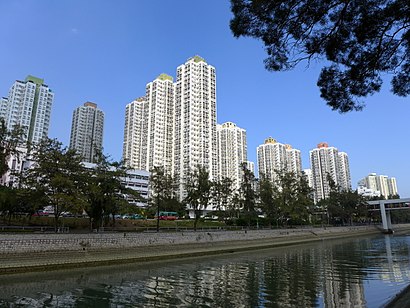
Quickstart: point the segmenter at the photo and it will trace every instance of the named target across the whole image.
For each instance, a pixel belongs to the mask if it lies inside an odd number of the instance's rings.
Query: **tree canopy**
[[[24,129],[18,125],[14,126],[12,130],[8,130],[7,126],[4,119],[0,117],[0,176],[2,176],[9,171],[8,161],[11,156],[15,155],[17,159],[19,159],[20,151],[18,150],[18,146],[24,144]]]
[[[410,2],[406,0],[332,0],[328,1],[318,0],[231,0],[231,9],[234,15],[230,27],[235,37],[247,36],[263,40],[268,56],[265,60],[267,70],[280,71],[292,69],[299,63],[305,60],[309,62],[314,59],[326,60],[330,65],[323,67],[317,83],[320,89],[321,96],[333,110],[337,110],[342,113],[354,110],[361,110],[365,104],[360,99],[380,91],[383,82],[382,73],[392,73],[391,88],[392,92],[400,97],[410,95]]]
[[[201,215],[201,209],[205,210],[206,209],[211,198],[212,181],[209,178],[209,171],[203,166],[197,165],[195,169],[190,172],[187,177],[184,184],[186,191],[185,203],[191,207],[194,212],[195,217],[194,224],[194,229],[196,231],[197,223]]]
[[[44,200],[43,206],[49,205],[53,207],[54,212],[55,228],[57,230],[59,223],[59,218],[63,212],[80,210],[76,206],[81,199],[79,192],[83,167],[81,164],[81,158],[74,150],[63,147],[62,143],[54,139],[43,139],[40,143],[35,145],[32,156],[32,158],[35,163],[32,168],[28,169],[23,176],[24,187],[29,187],[34,192],[38,193]]]

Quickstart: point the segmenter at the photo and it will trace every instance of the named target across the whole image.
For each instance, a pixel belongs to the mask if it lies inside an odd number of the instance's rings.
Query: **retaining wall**
[[[290,236],[295,236],[324,237],[338,234],[368,232],[375,231],[375,226],[361,226],[355,227],[314,228],[294,229],[266,230],[228,231],[214,231],[208,232],[196,231],[165,233],[106,233],[84,234],[0,234],[0,254],[59,251],[72,251],[91,250],[114,249],[121,249],[164,245],[168,246],[178,244],[206,243],[230,241],[242,241],[265,240]]]

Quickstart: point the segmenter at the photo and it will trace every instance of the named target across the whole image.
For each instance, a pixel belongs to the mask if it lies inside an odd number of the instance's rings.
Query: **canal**
[[[309,244],[254,251],[245,253],[235,253],[218,256],[147,263],[142,265],[131,264],[116,266],[61,271],[0,276],[0,307],[255,307],[382,307],[410,283],[410,235],[381,235],[375,237],[325,241]]]

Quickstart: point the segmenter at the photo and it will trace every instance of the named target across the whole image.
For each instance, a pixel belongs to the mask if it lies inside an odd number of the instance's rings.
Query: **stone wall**
[[[319,237],[331,235],[344,234],[347,232],[365,232],[374,230],[375,226],[362,226],[358,227],[318,228],[267,230],[229,231],[194,232],[192,231],[183,232],[155,233],[106,233],[84,234],[0,234],[0,254],[37,252],[60,251],[71,251],[113,249],[135,248],[140,247],[182,244],[223,242],[226,241],[240,241],[265,240],[290,236],[300,236]]]

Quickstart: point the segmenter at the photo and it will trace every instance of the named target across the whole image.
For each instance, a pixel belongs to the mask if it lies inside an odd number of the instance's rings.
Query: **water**
[[[381,307],[410,283],[410,236],[381,236],[373,238],[359,238],[350,240],[325,241],[312,244],[242,253],[233,253],[228,255],[135,265],[127,265],[44,273],[35,273],[22,275],[0,276],[0,307],[254,307]]]

